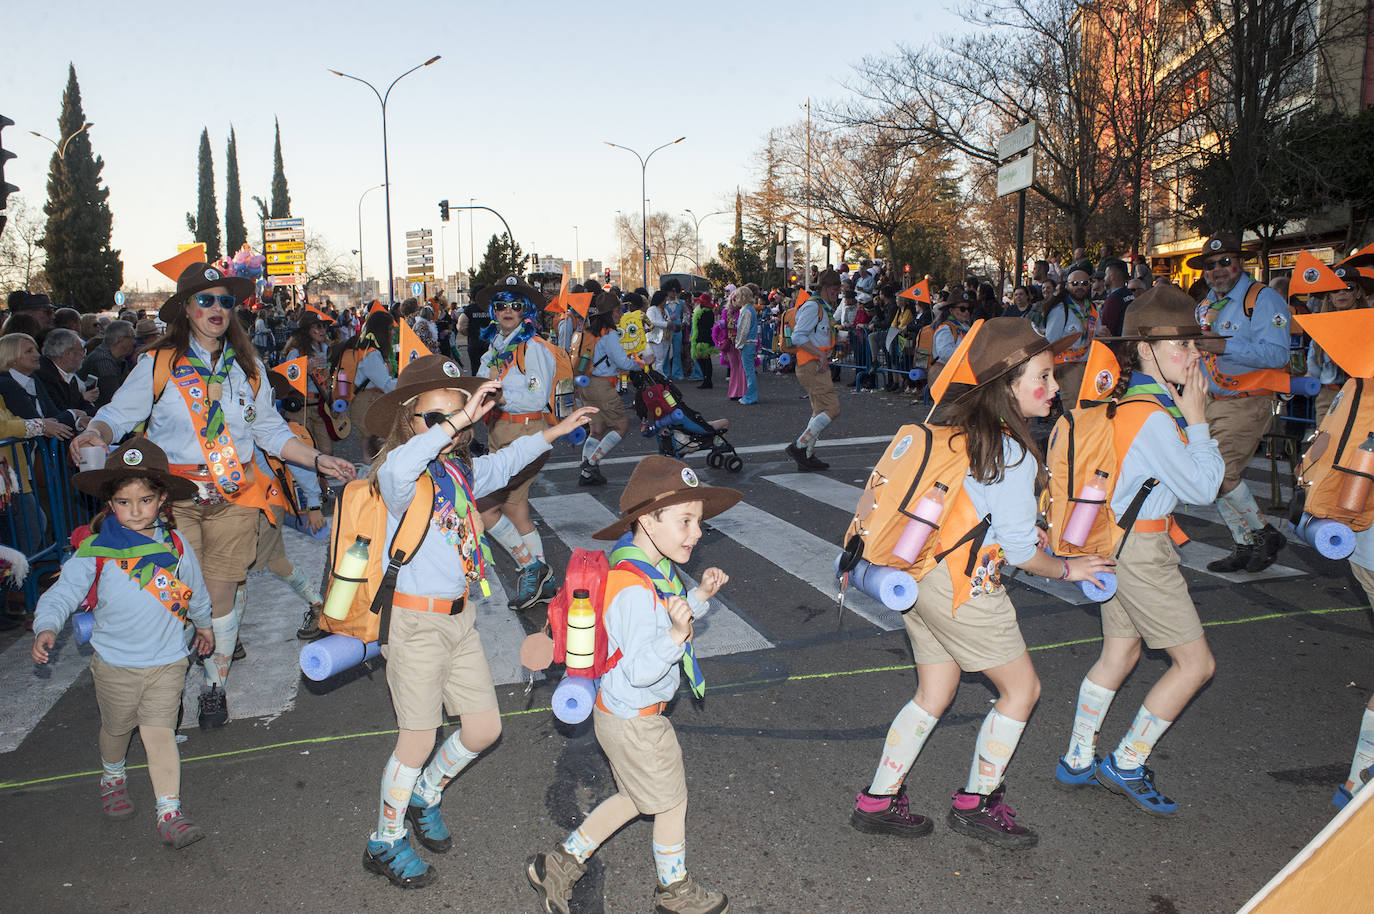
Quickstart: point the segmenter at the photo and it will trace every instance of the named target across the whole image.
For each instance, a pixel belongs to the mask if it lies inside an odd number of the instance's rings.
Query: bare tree
[[[40,243],[44,230],[44,220],[28,206],[26,200],[17,194],[11,194],[6,212],[8,218],[7,231],[0,235],[0,286],[8,290],[20,288],[36,291],[46,291],[46,279],[42,269],[45,253]]]
[[[305,244],[306,259],[303,276],[302,293],[308,297],[310,286],[315,285],[326,287],[339,286],[357,282],[357,275],[353,269],[351,256],[343,252],[332,249],[321,235],[314,233],[307,233]]]
[[[691,221],[674,218],[666,213],[648,213],[646,238],[651,254],[648,271],[651,286],[656,285],[657,276],[668,273],[683,272],[683,268],[694,260],[695,235]],[[641,280],[641,231],[646,227],[640,221],[622,212],[616,218],[616,234],[620,250],[620,281],[623,288],[634,288]]]

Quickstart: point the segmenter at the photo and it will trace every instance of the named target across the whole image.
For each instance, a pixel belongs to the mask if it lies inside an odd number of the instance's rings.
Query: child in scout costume
[[[353,396],[349,404],[349,415],[354,426],[363,429],[367,410],[378,397],[391,391],[396,385],[396,352],[393,342],[395,324],[390,314],[383,309],[368,314],[361,333],[353,343],[356,358],[350,360],[356,365],[355,375],[351,380]],[[381,441],[363,431],[361,438],[364,448],[364,458],[370,462],[380,448]]]
[[[500,381],[498,404],[489,415],[488,446],[494,453],[520,438],[541,433],[548,428],[546,416],[558,366],[550,344],[534,339],[539,310],[547,301],[542,294],[512,274],[486,287],[474,296],[476,305],[488,304],[491,322],[482,336],[489,344],[475,375]],[[556,594],[553,569],[546,563],[542,539],[529,514],[529,488],[548,458],[545,453],[519,470],[503,488],[482,498],[479,504],[488,533],[512,556],[520,570],[519,581],[509,608],[523,612]]]
[[[628,417],[616,385],[621,372],[641,370],[644,366],[626,353],[617,327],[622,315],[620,300],[614,293],[600,293],[592,300],[588,321],[572,357],[575,367],[590,341],[594,340],[588,372],[589,384],[579,389],[582,402],[599,410],[592,423],[582,450],[582,461],[578,482],[579,486],[600,486],[607,482],[598,465],[619,443],[628,430]]]
[[[840,285],[839,275],[829,268],[819,274],[817,296],[809,297],[798,309],[791,339],[796,351],[796,378],[810,400],[813,415],[801,435],[784,449],[802,472],[829,469],[829,464],[814,457],[815,444],[823,432],[840,414],[840,407],[829,365],[829,358],[833,343],[831,313],[838,300]]]
[[[1072,336],[1050,343],[1023,318],[995,318],[973,326],[965,349],[946,366],[951,380],[945,395],[947,424],[958,428],[970,462],[958,497],[971,501],[971,517],[983,519],[961,551],[964,540],[942,549],[961,532],[937,530],[935,563],[920,580],[916,604],[903,618],[913,647],[918,679],[916,694],[893,719],[872,783],[858,794],[850,823],[859,831],[913,838],[929,834],[932,820],[910,810],[903,782],[926,740],[953,699],[963,673],[982,672],[1000,696],[981,724],[966,784],[954,792],[947,822],[954,831],[1009,849],[1027,848],[1039,839],[1033,830],[1014,821],[1014,812],[1005,802],[1004,774],[1040,693],[1040,684],[1017,623],[1016,611],[1000,581],[1000,569],[1009,562],[1032,574],[1060,580],[1082,581],[1111,566],[1109,561],[1092,555],[1064,561],[1041,550],[1036,491],[1047,479],[1026,420],[1048,415],[1057,390],[1052,357],[1075,340]],[[987,528],[979,542],[977,529]]]
[[[332,454],[333,441],[327,431],[321,409],[321,400],[325,411],[329,410],[333,400],[333,391],[328,389],[329,376],[328,351],[328,328],[333,321],[326,315],[312,307],[305,307],[297,329],[287,341],[282,357],[283,363],[303,356],[307,358],[307,395],[302,409],[286,418],[306,426],[324,454]]]
[[[407,839],[409,823],[426,849],[443,853],[453,844],[439,807],[443,787],[500,736],[501,725],[495,690],[470,601],[470,584],[487,588],[477,499],[506,485],[519,470],[548,451],[555,439],[584,423],[591,410],[582,409],[539,435],[522,436],[495,453],[470,459],[471,426],[493,408],[501,382],[461,376],[456,363],[442,356],[427,356],[411,362],[401,373],[396,388],[376,401],[366,414],[366,430],[386,441],[373,467],[373,481],[387,507],[387,542],[392,540],[409,505],[432,490],[433,508],[428,531],[411,561],[400,569],[389,622],[386,673],[399,729],[396,746],[382,773],[378,823],[366,844],[363,866],[403,888],[418,888],[431,882],[436,871],[416,854]],[[460,716],[460,727],[434,752],[435,735],[445,711]]]
[[[1177,533],[1171,513],[1180,501],[1203,505],[1213,500],[1226,468],[1206,421],[1207,377],[1199,359],[1200,348],[1217,343],[1196,325],[1193,300],[1179,288],[1166,284],[1143,293],[1126,308],[1122,336],[1105,340],[1116,344],[1120,380],[1106,396],[1118,402],[1114,425],[1139,425],[1122,460],[1110,504],[1116,518],[1124,517],[1141,488],[1153,484],[1116,553],[1117,592],[1101,608],[1103,650],[1079,688],[1069,748],[1054,770],[1058,783],[1071,788],[1097,783],[1126,797],[1152,815],[1172,815],[1179,806],[1155,786],[1151,769],[1145,764],[1158,740],[1212,675],[1216,665],[1182,573],[1171,533]],[[1100,759],[1096,754],[1097,736],[1117,690],[1139,661],[1142,639],[1149,649],[1167,651],[1172,665],[1147,694],[1130,727],[1113,752]]]
[[[602,676],[593,714],[596,737],[610,764],[619,793],[602,802],[559,846],[531,857],[525,870],[546,914],[568,914],[572,888],[586,871],[586,861],[602,843],[638,815],[654,816],[653,848],[658,877],[653,910],[659,914],[722,914],[729,909],[725,895],[703,888],[686,870],[685,857],[686,782],[681,750],[663,708],[677,693],[680,682],[678,664],[696,664],[691,650],[692,620],[707,611],[710,599],[729,579],[722,570],[712,567],[702,573],[699,586],[688,593],[673,565],[688,561],[701,535],[701,522],[730,508],[743,496],[736,490],[701,485],[693,470],[679,460],[653,455],[640,460],[620,497],[621,519],[593,536],[617,542],[605,588],[607,655],[621,654],[618,663]],[[690,674],[695,694],[705,690],[695,666]]]
[[[46,664],[59,632],[95,583],[97,591],[91,642],[95,652],[90,665],[100,712],[99,747],[103,769],[100,784],[102,813],[109,818],[124,818],[135,812],[128,791],[125,758],[134,728],[139,730],[156,799],[155,826],[162,841],[179,849],[205,836],[181,811],[179,757],[174,734],[188,664],[188,642],[202,655],[214,648],[210,604],[194,549],[173,532],[170,500],[191,497],[194,484],[171,474],[163,451],[146,438],[133,437],[108,457],[105,468],[78,473],[72,480],[79,491],[103,500],[106,508],[91,521],[92,533],[63,566],[59,579],[37,601],[31,657],[35,663]]]
[[[253,280],[225,274],[207,263],[192,263],[179,274],[176,290],[158,311],[168,330],[147,349],[114,396],[69,445],[74,463],[84,446],[109,445],[146,422],[146,435],[166,452],[171,473],[195,483],[195,491],[171,501],[178,531],[199,557],[212,612],[216,649],[204,664],[206,689],[200,696],[199,721],[202,728],[222,727],[230,718],[225,690],[239,626],[235,597],[256,554],[258,514],[269,509],[267,475],[254,470],[253,448],[344,481],[357,475],[351,462],[325,454],[299,440],[276,411],[271,386],[241,322],[233,315],[236,304],[254,293]]]

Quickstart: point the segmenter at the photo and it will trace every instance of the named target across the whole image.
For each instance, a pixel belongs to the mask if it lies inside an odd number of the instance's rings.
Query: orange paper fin
[[[303,356],[275,366],[272,370],[277,372],[287,379],[295,390],[304,397],[306,396],[306,378],[308,357]]]
[[[1092,340],[1081,383],[1076,400],[1067,407],[1075,407],[1082,401],[1105,400],[1120,380],[1121,370],[1115,354],[1108,345],[1097,340]]]
[[[205,262],[206,250],[204,243],[196,243],[173,257],[155,264],[154,268],[175,282],[186,268],[192,264]]]
[[[935,403],[939,403],[951,383],[956,383],[973,386],[977,381],[967,360],[967,354],[972,342],[984,322],[980,319],[973,323],[969,331],[960,342],[955,351],[931,389],[931,395]]]
[[[929,280],[923,279],[910,287],[899,293],[898,297],[902,297],[915,301],[923,302],[927,304],[931,304],[931,300],[929,290]]]
[[[1374,337],[1374,309],[1353,309],[1346,311],[1334,311],[1315,314],[1294,315],[1294,319],[1322,350],[1352,378],[1374,378],[1374,346],[1370,342]]]
[[[398,354],[398,372],[403,370],[412,361],[432,354],[405,320],[400,320],[399,325],[399,336],[400,348]]]
[[[1343,290],[1346,283],[1328,266],[1320,261],[1308,251],[1303,250],[1298,253],[1290,280],[1289,291],[1290,296],[1298,294],[1312,294]]]

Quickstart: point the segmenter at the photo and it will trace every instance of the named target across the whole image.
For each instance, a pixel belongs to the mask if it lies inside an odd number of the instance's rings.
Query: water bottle
[[[574,375],[585,376],[590,365],[591,359],[591,352],[583,351],[580,355],[574,369]]]
[[[1371,488],[1370,475],[1374,475],[1374,432],[1370,434],[1351,457],[1349,469],[1355,472],[1343,474],[1344,478],[1338,491],[1336,501],[1338,506],[1345,511],[1359,513],[1364,511]]]
[[[323,611],[328,618],[340,621],[346,619],[359,586],[365,578],[365,574],[368,562],[370,538],[359,536],[355,541],[334,564],[330,577],[330,583]]]
[[[350,386],[349,379],[345,371],[340,370],[337,375],[336,382],[336,397],[340,399],[346,399],[349,395]]]
[[[584,589],[574,590],[573,599],[567,613],[567,633],[565,653],[565,665],[568,670],[589,670],[593,667],[595,658],[596,633],[595,629],[596,615],[589,598],[589,591]]]
[[[948,488],[944,483],[936,482],[925,496],[917,503],[913,512],[914,518],[909,521],[892,550],[893,554],[908,564],[914,564],[930,535],[937,527],[944,510],[945,500]]]
[[[1107,497],[1106,481],[1109,475],[1101,469],[1095,471],[1092,479],[1084,485],[1073,508],[1062,535],[1064,541],[1080,547],[1085,544],[1099,512]]]

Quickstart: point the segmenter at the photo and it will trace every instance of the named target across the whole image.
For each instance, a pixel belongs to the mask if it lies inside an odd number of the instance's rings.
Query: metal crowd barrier
[[[22,553],[30,565],[23,589],[28,608],[31,612],[37,603],[40,576],[58,569],[70,553],[71,532],[89,521],[95,507],[94,500],[76,491],[71,481],[76,469],[69,462],[66,442],[45,437],[0,439],[0,458],[19,481],[19,487],[9,494],[0,516],[0,542]]]

